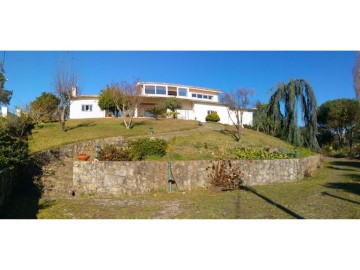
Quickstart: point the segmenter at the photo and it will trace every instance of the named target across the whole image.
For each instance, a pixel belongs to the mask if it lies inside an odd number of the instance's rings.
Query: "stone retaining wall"
[[[157,161],[119,162],[109,162],[93,161],[87,162],[75,161],[73,171],[73,188],[76,194],[114,195],[127,194],[146,193],[159,190],[166,190],[168,186],[168,163]],[[312,174],[320,165],[320,155],[301,159],[267,160],[240,160],[230,161],[232,168],[240,168],[242,172],[242,178],[245,185],[253,185],[274,183],[291,182],[299,180]],[[209,175],[212,169],[213,161],[172,161],[172,172],[178,188],[181,190],[189,190],[200,187],[207,187],[211,179]]]
[[[5,203],[7,199],[10,195],[12,191],[14,185],[15,179],[15,174],[13,169],[3,169],[5,170],[0,170],[0,210]]]
[[[89,161],[94,160],[95,154],[95,145],[99,145],[101,147],[107,144],[121,145],[126,140],[122,137],[114,137],[110,138],[100,139],[91,141],[79,142],[53,149],[33,155],[31,159],[31,165],[29,169],[33,175],[34,181],[37,184],[42,188],[44,196],[62,196],[71,194],[73,183],[73,162],[77,160],[77,155],[80,153],[85,153],[91,156],[90,157]]]

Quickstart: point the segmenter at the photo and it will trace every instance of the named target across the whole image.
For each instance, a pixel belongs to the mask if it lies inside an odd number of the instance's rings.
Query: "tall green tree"
[[[355,65],[353,69],[353,78],[354,88],[357,100],[360,102],[360,52],[357,52],[356,58]]]
[[[167,98],[164,102],[164,107],[170,110],[173,114],[173,118],[177,118],[177,110],[182,108],[182,105],[181,100],[180,100],[175,97],[169,97],[171,98]]]
[[[273,118],[269,117],[267,113],[268,104],[267,103],[263,103],[257,102],[256,105],[256,110],[253,114],[253,121],[252,128],[257,131],[263,132],[270,135],[275,136],[279,136],[279,134],[281,123],[280,121],[276,122]]]
[[[40,96],[30,103],[30,111],[33,118],[36,122],[38,125],[39,121],[51,121],[55,119],[55,114],[58,109],[58,107],[60,103],[60,99],[53,94],[51,93],[43,92]]]
[[[99,98],[98,104],[101,110],[106,110],[111,111],[115,116],[116,114],[116,106],[113,98],[111,89],[110,89],[108,85],[107,88],[102,90],[101,91]]]
[[[329,132],[335,136],[340,145],[348,144],[351,148],[353,144],[355,138],[360,131],[360,103],[354,99],[339,99],[328,101],[324,103],[319,107],[318,116],[318,123],[322,130],[321,134]]]
[[[13,92],[11,90],[7,90],[5,89],[5,85],[6,79],[4,75],[4,70],[2,66],[2,64],[0,61],[0,107],[3,105],[8,105],[10,102],[12,95]]]
[[[317,103],[315,95],[310,84],[303,79],[292,79],[287,83],[280,82],[272,91],[274,92],[270,99],[268,107],[268,115],[274,119],[274,121],[281,123],[281,129],[282,137],[295,146],[306,146],[313,150],[319,150],[319,145],[316,137],[317,133]],[[301,132],[298,125],[298,111],[301,111],[301,117],[304,123],[304,131]],[[283,113],[281,110],[282,103],[284,107]]]

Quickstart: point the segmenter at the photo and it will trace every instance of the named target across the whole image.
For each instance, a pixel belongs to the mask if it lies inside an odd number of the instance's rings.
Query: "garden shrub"
[[[205,120],[208,122],[218,122],[220,121],[220,117],[218,116],[217,112],[213,112],[215,111],[211,112],[211,113],[207,115]]]
[[[351,148],[348,153],[348,157],[351,159],[360,159],[360,144],[357,144]]]
[[[166,151],[168,143],[164,140],[160,139],[140,138],[139,139],[133,140],[128,143],[132,160],[142,160],[147,156],[158,156],[162,157],[162,156],[166,155]]]
[[[231,190],[237,188],[239,188],[243,181],[241,177],[242,175],[240,168],[236,168],[232,167],[231,161],[220,160],[214,161],[213,162],[212,166],[207,168],[208,171],[210,168],[209,176],[211,180],[210,181],[211,186],[215,188],[219,188],[222,190]]]
[[[28,145],[26,141],[16,137],[12,136],[7,132],[0,129],[0,169],[7,167],[12,167],[10,166],[24,164],[28,161],[29,156],[28,155]]]
[[[264,160],[281,159],[285,159],[294,158],[296,155],[292,152],[285,152],[281,151],[277,148],[265,148],[267,149],[261,148],[230,148],[229,147],[228,152],[237,159],[256,160]]]
[[[131,159],[130,150],[126,147],[124,147],[118,148],[113,145],[106,144],[100,151],[99,156],[99,160],[104,161],[129,161],[133,160]]]

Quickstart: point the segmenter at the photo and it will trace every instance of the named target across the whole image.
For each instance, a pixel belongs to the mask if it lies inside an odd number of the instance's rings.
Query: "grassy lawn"
[[[125,128],[121,119],[111,118],[101,119],[69,120],[66,123],[66,132],[61,132],[59,123],[47,123],[34,129],[31,138],[29,142],[30,152],[34,153],[69,144],[74,142],[90,140],[102,138],[119,136],[130,137],[150,134],[149,128],[153,126],[155,134],[161,134],[173,132],[182,131],[181,135],[174,135],[169,141],[169,145],[166,156],[161,158],[154,157],[150,157],[149,160],[201,160],[213,159],[217,152],[224,148],[243,147],[256,147],[260,148],[265,147],[277,147],[289,151],[293,151],[293,146],[282,140],[262,133],[247,129],[243,129],[243,135],[241,143],[235,141],[231,134],[234,129],[233,127],[216,123],[204,123],[200,128],[197,121],[170,119],[162,119],[158,120],[150,119],[135,119],[135,124],[134,128],[129,130]]]
[[[328,159],[323,167],[319,169],[313,177],[294,183],[289,183],[254,186],[242,190],[226,191],[228,192],[206,190],[176,191],[170,194],[161,192],[144,195],[137,195],[117,197],[76,197],[65,199],[52,200],[40,199],[37,203],[37,212],[31,207],[32,218],[49,219],[60,218],[69,219],[73,218],[80,219],[175,219],[291,219],[295,218],[302,219],[360,219],[360,161],[341,159]],[[31,202],[26,196],[20,196],[5,209],[3,218],[30,218],[30,215],[24,215]]]
[[[126,137],[143,135],[147,135],[150,133],[149,128],[153,127],[155,133],[165,133],[175,131],[188,130],[198,128],[198,124],[196,121],[171,119],[162,119],[158,120],[148,119],[134,119],[135,124],[134,128],[127,130],[123,124],[122,119],[116,118],[107,118],[103,119],[68,120],[66,120],[66,132],[61,132],[60,125],[59,123],[47,123],[34,129],[32,136],[29,142],[30,151],[33,153],[50,149],[75,142],[110,137],[122,136]]]
[[[277,147],[282,148],[287,151],[293,151],[293,146],[282,140],[265,134],[248,129],[243,129],[243,135],[241,143],[235,141],[233,137],[229,134],[229,130],[232,130],[232,127],[215,124],[207,123],[205,128],[198,132],[185,136],[175,136],[170,139],[167,154],[162,160],[206,160],[213,159],[215,154],[220,150],[225,148],[242,147],[268,148]]]

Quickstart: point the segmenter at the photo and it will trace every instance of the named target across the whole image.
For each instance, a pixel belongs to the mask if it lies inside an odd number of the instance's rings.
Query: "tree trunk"
[[[64,108],[66,107],[62,108],[60,116],[60,120],[61,128],[62,132],[65,132],[65,116],[66,108]]]

